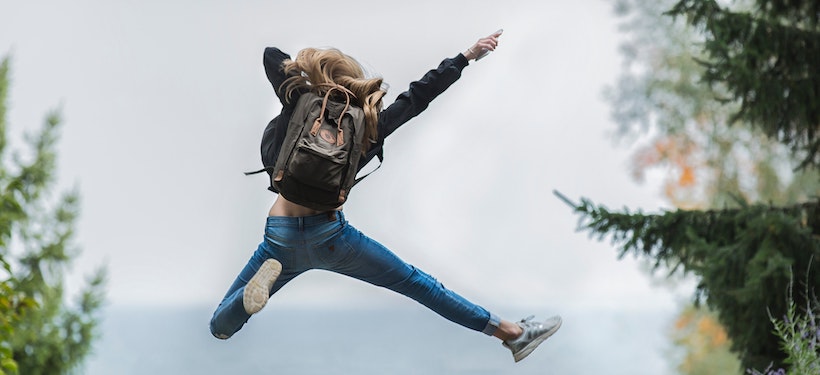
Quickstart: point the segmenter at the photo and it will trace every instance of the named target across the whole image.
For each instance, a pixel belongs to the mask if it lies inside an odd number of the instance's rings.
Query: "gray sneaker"
[[[515,362],[519,362],[535,350],[538,345],[551,336],[560,328],[562,321],[561,316],[554,316],[547,319],[543,322],[536,322],[531,320],[535,317],[530,316],[516,323],[523,329],[522,335],[515,339],[503,341],[502,345],[512,351]]]
[[[243,304],[246,312],[251,315],[260,311],[266,304],[269,298],[271,288],[281,272],[282,266],[280,262],[272,258],[266,260],[246,285],[243,292]]]

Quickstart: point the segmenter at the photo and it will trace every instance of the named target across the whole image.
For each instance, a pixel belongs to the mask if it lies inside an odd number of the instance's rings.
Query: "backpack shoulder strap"
[[[384,151],[380,150],[379,151],[376,155],[379,161],[379,164],[371,171],[362,176],[356,178],[351,186],[355,186],[357,184],[366,177],[368,176],[380,168],[383,162],[384,157],[383,156],[383,152]]]
[[[254,171],[244,172],[243,171],[244,175],[248,176],[256,174],[263,172],[270,171],[274,169],[274,167],[267,167]]]

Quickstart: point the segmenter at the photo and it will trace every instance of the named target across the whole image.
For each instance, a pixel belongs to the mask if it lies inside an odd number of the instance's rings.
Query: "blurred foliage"
[[[797,159],[788,148],[770,137],[761,129],[742,119],[730,122],[739,107],[738,103],[715,100],[730,95],[721,86],[704,84],[705,67],[699,61],[706,58],[702,49],[704,38],[700,29],[665,15],[665,11],[674,6],[674,0],[619,0],[614,7],[626,39],[620,47],[624,62],[623,71],[615,86],[607,89],[605,94],[611,105],[613,118],[618,126],[616,138],[623,141],[638,142],[638,150],[633,156],[633,175],[639,182],[650,169],[661,169],[665,174],[664,194],[676,208],[696,208],[733,206],[738,197],[746,201],[764,200],[777,205],[808,200],[820,190],[820,174],[816,167],[792,171]]]
[[[774,329],[774,333],[780,338],[781,348],[788,355],[784,362],[789,366],[788,372],[782,367],[777,368],[773,363],[761,372],[756,369],[751,369],[748,373],[752,375],[793,375],[820,374],[820,353],[818,349],[820,345],[820,301],[805,289],[804,295],[813,297],[805,299],[811,302],[804,306],[797,306],[790,297],[786,315],[782,317],[770,316]]]
[[[608,237],[621,246],[620,255],[633,254],[674,275],[678,271],[697,277],[696,303],[704,301],[709,308],[696,307],[682,311],[679,322],[700,322],[715,329],[700,330],[683,323],[673,334],[676,344],[685,350],[679,371],[691,375],[710,368],[734,368],[732,357],[711,344],[729,345],[746,369],[787,362],[788,354],[779,347],[778,337],[772,333],[768,312],[782,317],[790,303],[804,303],[804,296],[790,302],[785,294],[792,277],[804,281],[812,291],[820,286],[817,265],[820,253],[820,228],[817,138],[819,77],[816,67],[820,51],[816,1],[735,1],[729,10],[710,0],[617,0],[614,7],[626,38],[620,49],[625,61],[617,84],[606,91],[618,129],[616,139],[640,144],[633,158],[633,176],[640,181],[650,169],[662,169],[665,177],[663,193],[679,210],[655,215],[611,211],[584,198],[579,205],[562,196],[581,217],[579,227],[602,238]],[[708,320],[687,319],[691,314]]]
[[[0,375],[13,374],[18,374],[18,366],[13,357],[13,351],[11,345],[11,338],[14,333],[15,324],[19,321],[21,315],[26,309],[31,307],[33,300],[15,290],[17,280],[11,276],[11,265],[7,262],[2,253],[0,253],[0,264],[2,268],[0,283]],[[8,195],[4,189],[0,198],[2,205],[0,212],[0,248],[6,248],[11,239],[11,223],[22,215],[20,206]],[[4,59],[0,64],[0,153],[5,149],[6,139],[5,107],[8,83],[8,60]],[[0,179],[4,178],[5,171],[0,167]]]
[[[673,16],[686,18],[690,24],[703,31],[703,58],[697,61],[706,69],[701,78],[711,87],[720,87],[727,95],[719,98],[721,102],[735,102],[739,107],[729,120],[730,124],[739,120],[746,121],[772,138],[790,147],[794,155],[801,159],[799,167],[819,168],[820,164],[820,77],[817,70],[820,59],[820,2],[813,0],[758,0],[730,8],[721,6],[716,0],[681,0],[667,13]]]
[[[616,212],[583,198],[578,205],[563,197],[581,217],[578,227],[598,235],[599,239],[609,238],[620,246],[619,258],[631,254],[652,261],[655,270],[668,270],[670,274],[679,270],[697,277],[696,303],[704,302],[717,312],[720,323],[725,326],[732,343],[732,350],[739,355],[744,368],[761,368],[773,362],[779,365],[787,356],[779,349],[778,338],[772,334],[768,315],[781,316],[786,313],[788,299],[786,293],[791,279],[804,280],[811,290],[820,289],[820,272],[810,272],[820,268],[820,202],[816,201],[784,207],[756,204],[739,208],[701,211],[680,209],[660,214]],[[794,302],[800,305],[805,304],[805,299],[797,295]]]
[[[79,252],[73,245],[74,226],[79,210],[79,195],[75,190],[64,193],[54,201],[50,192],[54,189],[56,169],[56,144],[60,119],[57,112],[50,113],[39,133],[27,136],[28,155],[7,151],[6,100],[8,86],[9,62],[7,57],[0,66],[0,121],[0,203],[0,258],[3,280],[0,284],[3,292],[0,302],[0,328],[3,333],[0,340],[0,374],[51,375],[67,374],[77,369],[90,352],[98,324],[98,315],[103,299],[104,268],[99,269],[80,292],[76,306],[69,306],[64,299],[63,274],[70,261]]]
[[[674,327],[673,338],[675,345],[687,349],[677,367],[679,373],[690,375],[713,375],[738,374],[742,373],[739,361],[730,351],[730,341],[724,328],[717,320],[716,314],[711,310],[690,305],[681,312],[676,321]]]

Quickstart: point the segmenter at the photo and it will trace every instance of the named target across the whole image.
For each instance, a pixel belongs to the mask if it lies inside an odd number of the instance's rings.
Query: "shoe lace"
[[[503,342],[504,346],[512,349],[515,343],[522,342],[527,342],[530,338],[531,334],[531,328],[530,328],[533,324],[534,314],[523,319],[516,323],[523,331],[521,335],[514,339],[505,341]]]
[[[524,338],[531,334],[531,330],[534,325],[538,324],[537,322],[533,322],[534,316],[535,315],[531,315],[521,320],[518,324],[523,330],[524,331],[520,337]]]

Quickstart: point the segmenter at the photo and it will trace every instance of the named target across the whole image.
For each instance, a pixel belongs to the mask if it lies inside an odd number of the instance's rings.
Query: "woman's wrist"
[[[478,51],[476,51],[474,47],[471,47],[462,53],[468,61],[474,60],[477,56],[478,55]]]

